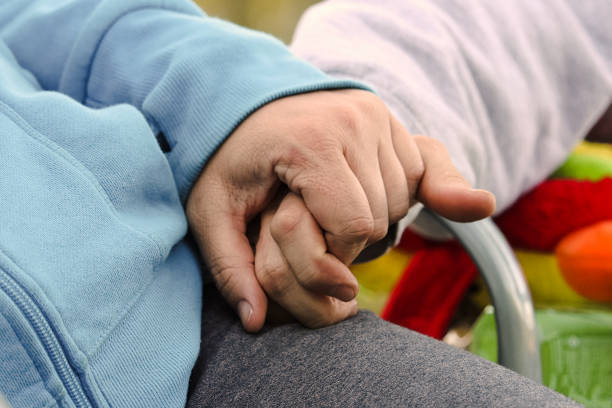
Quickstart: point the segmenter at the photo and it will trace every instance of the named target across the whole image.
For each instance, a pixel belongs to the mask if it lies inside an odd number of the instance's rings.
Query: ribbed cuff
[[[260,107],[279,98],[318,90],[348,88],[369,89],[364,85],[351,80],[334,79],[311,65],[295,57],[282,42],[271,36],[251,30],[214,18],[160,9],[142,9],[123,15],[106,33],[95,54],[86,88],[82,91],[72,90],[73,97],[85,97],[85,103],[91,106],[101,107],[119,103],[128,103],[139,108],[155,131],[161,131],[164,135],[170,151],[166,154],[174,175],[181,200],[185,201],[193,184],[207,161],[220,145],[244,119]]]
[[[100,2],[88,17],[84,25],[85,29],[80,32],[75,44],[66,62],[66,66],[61,76],[58,90],[70,96],[79,102],[84,103],[86,98],[88,81],[94,58],[103,39],[112,26],[125,16],[140,10],[157,9],[164,11],[172,11],[188,15],[203,16],[203,12],[193,2],[186,0],[182,1],[164,0],[132,0],[123,2],[110,0]]]
[[[216,150],[249,115],[264,105],[281,98],[293,95],[322,90],[354,88],[363,89],[369,89],[357,82],[342,80],[335,80],[322,74],[320,79],[287,78],[285,83],[279,83],[276,90],[250,88],[243,93],[243,97],[237,99],[234,105],[230,98],[226,101],[233,106],[218,105],[216,109],[218,113],[213,123],[208,123],[206,127],[210,128],[210,134],[221,136],[217,138],[211,137],[199,137],[196,132],[182,138],[175,146],[169,155],[170,164],[173,169],[178,189],[183,202],[187,199],[191,186],[195,183],[205,164]],[[203,117],[191,118],[193,129],[198,129],[197,123],[201,120],[207,120]],[[237,89],[236,93],[243,92]]]

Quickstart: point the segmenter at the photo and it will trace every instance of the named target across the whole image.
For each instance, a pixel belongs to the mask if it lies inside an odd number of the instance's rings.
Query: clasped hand
[[[495,207],[494,197],[486,191],[473,189],[454,167],[444,146],[434,139],[409,134],[375,95],[360,89],[314,92],[279,99],[257,110],[241,124],[208,162],[189,196],[186,210],[191,229],[203,257],[223,295],[238,313],[245,329],[253,333],[261,329],[271,305],[277,305],[306,326],[318,327],[334,323],[356,313],[358,283],[347,267],[366,246],[383,238],[389,226],[405,216],[411,204],[419,201],[444,216],[457,221],[471,221],[489,216]],[[247,228],[254,219],[260,220],[254,251],[247,235]]]

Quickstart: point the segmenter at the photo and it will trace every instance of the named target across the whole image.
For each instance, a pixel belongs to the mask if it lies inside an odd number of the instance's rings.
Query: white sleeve
[[[310,8],[299,23],[292,46],[293,51],[330,74],[362,81],[371,86],[410,131],[439,139],[447,146],[455,164],[474,186],[492,191],[497,196],[498,212],[504,210],[521,194],[543,180],[560,164],[612,101],[612,0],[516,0],[508,1],[440,0],[329,0]]]

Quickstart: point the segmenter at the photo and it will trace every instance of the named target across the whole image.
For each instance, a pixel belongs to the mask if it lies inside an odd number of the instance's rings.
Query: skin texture
[[[470,221],[491,215],[495,205],[494,197],[488,192],[472,189],[452,165],[447,152],[440,142],[421,136],[412,136],[402,127],[378,98],[371,93],[359,90],[339,90],[314,92],[280,99],[262,107],[243,122],[208,162],[190,194],[186,210],[192,232],[223,296],[238,313],[246,331],[256,332],[263,326],[268,308],[268,299],[308,327],[318,327],[334,323],[356,313],[357,282],[347,267],[365,246],[384,238],[390,224],[396,222],[406,214],[411,204],[418,200],[443,215],[458,221]],[[261,220],[255,254],[247,236],[247,225],[257,217]]]

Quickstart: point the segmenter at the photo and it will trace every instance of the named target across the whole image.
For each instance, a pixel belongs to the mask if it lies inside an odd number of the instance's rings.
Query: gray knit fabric
[[[251,335],[244,332],[238,320],[213,287],[209,286],[205,289],[205,301],[203,317],[203,349],[194,373],[196,385],[187,407],[465,407],[569,407],[578,405],[564,397],[502,367],[419,334],[383,321],[370,312],[360,312],[356,317],[333,326],[317,330],[310,330],[296,324],[265,328],[260,334]]]

